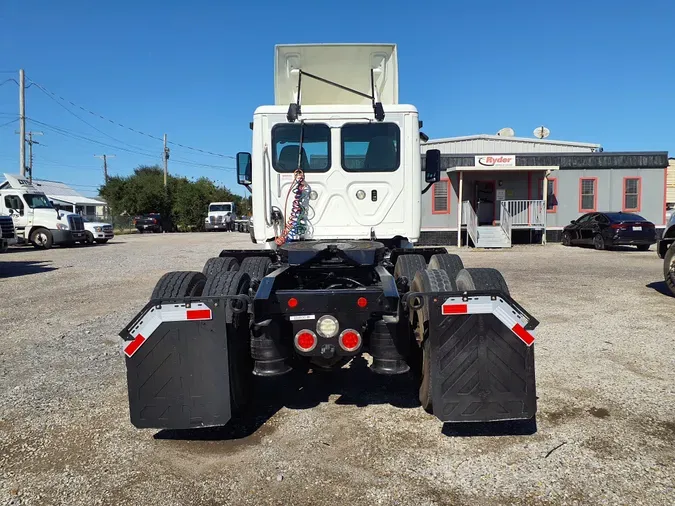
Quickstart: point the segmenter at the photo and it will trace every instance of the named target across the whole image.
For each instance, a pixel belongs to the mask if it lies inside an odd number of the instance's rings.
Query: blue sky
[[[156,0],[102,2],[33,0],[5,0],[0,7],[0,83],[18,76],[17,68],[25,68],[27,78],[72,102],[116,122],[159,138],[166,132],[170,141],[227,156],[250,149],[249,121],[256,106],[273,102],[273,48],[276,43],[347,42],[395,42],[399,50],[400,101],[418,106],[426,132],[431,138],[494,132],[508,125],[520,136],[530,137],[533,128],[544,123],[551,131],[551,138],[601,143],[606,150],[666,150],[675,154],[675,41],[672,22],[675,17],[675,2],[664,0],[646,2],[573,0],[562,2],[522,1],[398,1],[283,2],[262,0],[249,2]],[[137,164],[161,163],[162,142],[123,128],[48,95],[34,84],[27,91],[28,128],[46,134],[36,139],[44,145],[35,146],[34,176],[75,184],[88,196],[103,179],[99,153],[115,154],[109,165],[111,174],[129,174]],[[173,146],[169,171],[191,177],[205,175],[243,194],[235,183],[234,159]],[[18,122],[0,127],[0,170],[18,172]],[[0,84],[0,126],[18,117],[18,87],[11,81]]]

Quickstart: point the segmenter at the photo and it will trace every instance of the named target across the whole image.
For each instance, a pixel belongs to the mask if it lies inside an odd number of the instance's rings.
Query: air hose
[[[309,187],[306,183],[304,173],[302,169],[302,161],[304,129],[304,121],[301,121],[298,151],[297,169],[294,172],[294,179],[290,186],[288,191],[284,208],[284,214],[286,214],[288,207],[288,200],[291,194],[294,194],[290,212],[287,216],[286,225],[281,234],[275,239],[276,245],[282,245],[290,240],[299,240],[307,232],[308,226],[308,221],[307,212],[309,193]]]

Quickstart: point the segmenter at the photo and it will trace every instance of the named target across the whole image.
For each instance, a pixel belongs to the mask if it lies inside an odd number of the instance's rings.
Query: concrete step
[[[483,248],[506,248],[511,247],[511,243],[502,229],[498,226],[480,226],[478,229],[478,237],[476,246]]]

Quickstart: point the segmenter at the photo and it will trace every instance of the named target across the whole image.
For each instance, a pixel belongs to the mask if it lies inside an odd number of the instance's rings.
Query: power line
[[[15,80],[16,79],[10,78],[0,83],[0,87],[11,81],[13,81],[18,87],[19,83]]]
[[[4,127],[12,124],[13,123],[17,122],[19,119],[20,118],[16,118],[8,122],[1,124],[0,123],[0,127]]]
[[[105,117],[73,102],[47,89],[43,86],[30,79],[31,83],[38,87],[42,91],[53,98],[66,102],[79,109],[98,118],[141,135],[160,141],[164,139],[133,128]],[[234,159],[236,157],[229,155],[225,155],[175,142],[168,142],[170,144],[186,149],[217,157]],[[71,114],[75,114],[67,109]]]

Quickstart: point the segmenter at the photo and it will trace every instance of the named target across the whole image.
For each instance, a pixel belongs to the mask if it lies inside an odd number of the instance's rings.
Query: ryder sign
[[[516,159],[515,155],[479,155],[475,157],[475,167],[516,167]]]

